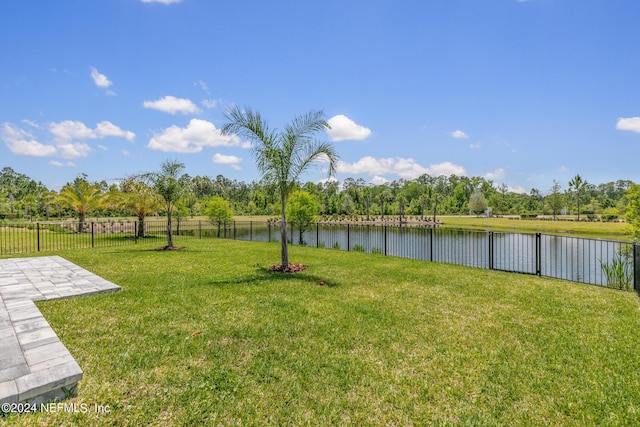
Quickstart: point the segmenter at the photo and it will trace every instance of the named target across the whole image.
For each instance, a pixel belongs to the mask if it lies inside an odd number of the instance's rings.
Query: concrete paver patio
[[[0,260],[0,404],[22,402],[41,403],[54,399],[62,399],[68,396],[82,378],[82,370],[32,301],[58,299],[100,292],[120,290],[118,286],[58,256],[48,256],[33,258],[16,258]]]

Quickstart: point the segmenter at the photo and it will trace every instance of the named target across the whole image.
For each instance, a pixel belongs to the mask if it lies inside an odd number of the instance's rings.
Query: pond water
[[[374,253],[407,258],[456,264],[475,267],[508,271],[545,276],[592,284],[607,285],[607,279],[601,264],[611,264],[616,256],[632,252],[630,243],[560,236],[442,229],[434,229],[426,227],[415,227],[352,225],[313,225],[302,233],[294,226],[288,230],[289,241],[293,244],[303,244],[308,246]],[[234,237],[238,239],[265,241],[279,241],[279,227],[256,224],[235,224]]]

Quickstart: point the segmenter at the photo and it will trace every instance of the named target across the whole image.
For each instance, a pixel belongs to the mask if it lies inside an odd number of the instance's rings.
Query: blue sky
[[[157,170],[166,158],[183,162],[189,175],[223,176],[248,182],[259,179],[246,141],[219,133],[225,110],[234,105],[252,108],[268,118],[271,127],[281,127],[294,117],[313,109],[322,109],[334,129],[320,138],[332,141],[341,159],[337,179],[360,178],[377,183],[427,174],[482,176],[519,191],[549,190],[555,178],[564,186],[577,173],[593,184],[624,179],[640,182],[640,56],[638,52],[640,4],[637,0],[273,0],[70,0],[60,1],[22,0],[3,3],[0,15],[0,167],[9,166],[55,189],[85,172],[91,180],[113,180],[134,173]],[[320,166],[303,177],[316,182],[324,177]]]

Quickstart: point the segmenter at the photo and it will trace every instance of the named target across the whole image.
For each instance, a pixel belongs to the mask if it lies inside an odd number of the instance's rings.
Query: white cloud
[[[92,150],[90,146],[83,142],[68,142],[66,143],[58,144],[56,147],[58,151],[58,155],[63,158],[67,159],[71,159],[81,157],[87,157]]]
[[[383,177],[378,176],[374,176],[371,180],[371,183],[375,185],[381,185],[391,181]]]
[[[240,158],[235,156],[216,153],[212,158],[213,163],[217,164],[221,164],[230,165],[233,169],[238,170],[242,169],[238,164],[243,160]]]
[[[453,138],[460,139],[468,139],[468,135],[464,132],[461,130],[456,130],[450,133]]]
[[[70,141],[74,139],[84,140],[87,139],[95,138],[95,134],[93,130],[87,127],[84,123],[76,121],[67,120],[62,122],[56,123],[54,122],[50,123],[49,128],[50,132],[54,135],[57,140],[64,141]]]
[[[21,122],[27,125],[37,129],[40,129],[40,125],[37,122],[26,119],[22,119]]]
[[[53,122],[48,125],[48,130],[53,138],[52,144],[39,143],[32,134],[7,123],[3,125],[0,135],[7,146],[14,154],[38,157],[45,157],[54,156],[69,159],[88,156],[92,149],[84,140],[91,139],[98,139],[111,136],[123,137],[130,141],[135,138],[135,134],[129,131],[125,131],[107,121],[100,122],[95,129],[91,129],[81,122],[69,120],[57,123]],[[31,127],[41,128],[36,124],[28,122]]]
[[[161,3],[167,5],[175,3],[179,3],[183,0],[140,0],[144,3]]]
[[[35,140],[33,135],[8,123],[4,123],[0,135],[7,146],[12,153],[20,155],[38,157],[44,157],[56,155],[57,150],[54,146],[43,144]]]
[[[96,138],[105,137],[109,136],[122,137],[126,139],[130,142],[133,142],[135,138],[135,133],[129,131],[125,131],[108,121],[103,121],[98,123],[95,130]]]
[[[513,186],[507,185],[508,192],[509,191],[514,193],[523,194],[527,194],[527,192],[523,187],[519,186]]]
[[[88,128],[83,122],[67,120],[59,123],[53,122],[49,125],[49,130],[55,137],[57,141],[65,142],[75,140],[99,139],[111,136],[122,137],[131,142],[135,139],[135,133],[123,130],[109,121],[103,121],[97,124],[95,129]]]
[[[506,172],[503,168],[499,168],[495,170],[496,171],[486,173],[484,176],[485,179],[494,181],[497,180],[504,178],[506,174]]]
[[[331,141],[354,140],[363,140],[367,138],[372,134],[371,130],[363,126],[359,125],[344,115],[337,115],[327,120],[331,128],[326,131]]]
[[[432,176],[451,176],[449,175],[466,176],[467,174],[465,168],[459,165],[449,162],[443,162],[435,165],[430,165],[426,173]]]
[[[107,88],[111,86],[112,82],[108,79],[106,75],[99,73],[97,69],[95,67],[91,67],[91,76],[93,80],[96,85],[97,86],[101,88]]]
[[[466,171],[462,166],[456,165],[450,162],[445,162],[424,167],[417,163],[414,159],[397,157],[393,158],[385,158],[377,159],[370,156],[366,156],[354,163],[340,162],[337,169],[338,173],[345,174],[361,174],[380,177],[387,174],[393,174],[405,179],[414,179],[424,174],[428,174],[432,176],[438,176],[443,175],[448,176],[452,174],[462,176],[466,175]]]
[[[50,165],[58,167],[74,167],[77,165],[71,161],[64,163],[57,161],[53,160],[49,162]]]
[[[217,129],[213,123],[199,119],[192,119],[186,128],[182,128],[174,125],[153,136],[146,147],[165,152],[192,153],[201,152],[204,147],[226,147],[239,146],[244,148],[248,148],[248,144],[243,144],[236,135],[223,135],[219,129]]]
[[[472,149],[478,149],[482,146],[478,143],[473,143],[468,146]]]
[[[173,96],[166,96],[155,101],[144,101],[143,105],[145,108],[149,108],[169,113],[173,115],[177,113],[188,114],[195,114],[200,112],[200,110],[191,100],[183,98],[177,98]]]
[[[640,133],[640,117],[631,117],[629,118],[619,118],[615,129],[630,131]]]
[[[202,80],[197,80],[199,81],[194,82],[194,85],[200,87],[204,92],[209,93],[209,89],[207,83]]]
[[[204,107],[211,109],[211,108],[215,108],[217,105],[218,101],[214,99],[206,99],[208,100],[204,100],[201,102]]]
[[[568,168],[567,167],[563,165],[558,168],[558,172],[563,173],[567,172],[568,170]]]

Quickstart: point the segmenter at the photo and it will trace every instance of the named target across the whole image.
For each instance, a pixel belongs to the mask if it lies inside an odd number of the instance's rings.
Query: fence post
[[[537,276],[541,276],[541,233],[536,233],[536,264],[536,274]]]
[[[489,238],[489,269],[492,270],[494,269],[494,232],[490,230],[488,234]]]
[[[350,249],[350,226],[348,222],[347,224],[347,250],[349,253]]]
[[[640,245],[633,243],[633,267],[634,275],[633,279],[634,289],[636,292],[640,292]]]
[[[91,225],[91,247],[93,248],[95,247],[94,238],[94,223],[92,220]]]
[[[316,248],[319,248],[319,224],[320,223],[316,222]]]
[[[234,219],[233,224],[233,240],[236,240],[236,222]]]
[[[433,245],[434,237],[434,232],[435,224],[434,226],[430,228],[430,261],[433,262],[433,251],[434,243]]]
[[[40,252],[40,225],[38,221],[37,224],[37,251]]]
[[[271,241],[271,222],[270,219],[267,223],[268,231],[268,243],[272,242]]]
[[[138,222],[136,221],[133,222],[134,226],[134,242],[136,245],[138,241],[138,237],[137,226]]]
[[[250,241],[252,241],[252,222],[250,219]]]
[[[202,237],[202,229],[201,222],[203,221],[199,220],[198,219],[198,224],[199,238],[201,241]]]
[[[387,253],[387,225],[385,225],[383,226],[384,244],[384,254],[386,257]]]

